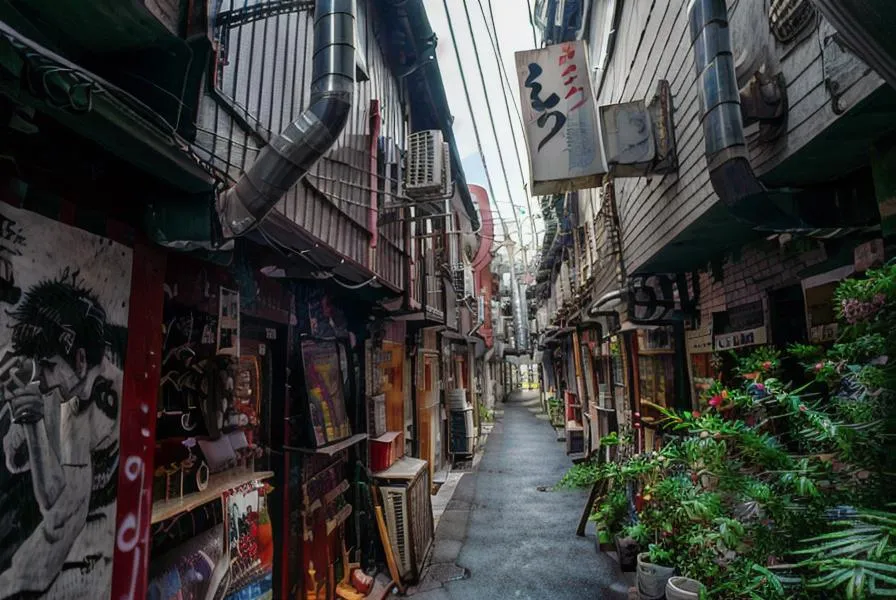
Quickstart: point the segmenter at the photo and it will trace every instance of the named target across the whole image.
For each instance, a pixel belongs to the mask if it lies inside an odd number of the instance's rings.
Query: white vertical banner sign
[[[601,176],[607,172],[588,65],[586,45],[582,40],[549,46],[542,49],[519,52],[515,55],[530,166],[532,195],[544,195],[600,186]]]

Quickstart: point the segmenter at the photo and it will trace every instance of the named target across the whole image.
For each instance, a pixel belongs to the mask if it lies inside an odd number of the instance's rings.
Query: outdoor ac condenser
[[[444,141],[441,130],[424,130],[409,134],[407,142],[407,156],[405,174],[405,193],[410,198],[422,200],[447,196],[451,189],[450,148]]]
[[[394,551],[400,576],[404,582],[412,583],[418,580],[422,571],[424,561],[433,539],[433,519],[430,492],[429,469],[426,461],[409,457],[404,457],[387,470],[376,474],[378,480],[386,523],[391,545]]]

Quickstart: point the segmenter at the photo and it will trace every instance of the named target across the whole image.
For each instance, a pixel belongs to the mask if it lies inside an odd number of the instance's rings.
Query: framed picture
[[[311,428],[311,440],[315,447],[321,447],[351,436],[351,427],[346,413],[345,400],[344,377],[339,344],[335,341],[306,340],[302,341],[301,348],[307,403],[307,412]]]

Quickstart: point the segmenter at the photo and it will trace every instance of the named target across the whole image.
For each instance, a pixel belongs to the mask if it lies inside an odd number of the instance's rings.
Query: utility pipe
[[[260,223],[274,208],[281,199],[314,165],[336,142],[347,122],[352,108],[355,79],[355,13],[354,0],[315,0],[314,41],[310,105],[287,128],[267,145],[239,180],[219,197],[217,208],[224,235],[229,238],[245,235]]]

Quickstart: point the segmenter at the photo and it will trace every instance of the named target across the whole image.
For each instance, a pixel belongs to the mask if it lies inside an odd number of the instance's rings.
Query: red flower
[[[821,371],[824,367],[824,363],[820,362],[815,365],[815,371],[817,372]]]
[[[701,414],[700,411],[694,410],[691,414],[693,418],[700,418]]]
[[[808,409],[807,408],[804,404],[800,404],[799,406],[799,410],[802,412],[804,412]]]
[[[764,361],[762,365],[763,370],[767,371],[771,369],[773,365],[771,361]]]
[[[719,407],[722,403],[722,397],[718,395],[714,395],[708,402],[710,406],[715,407]]]

